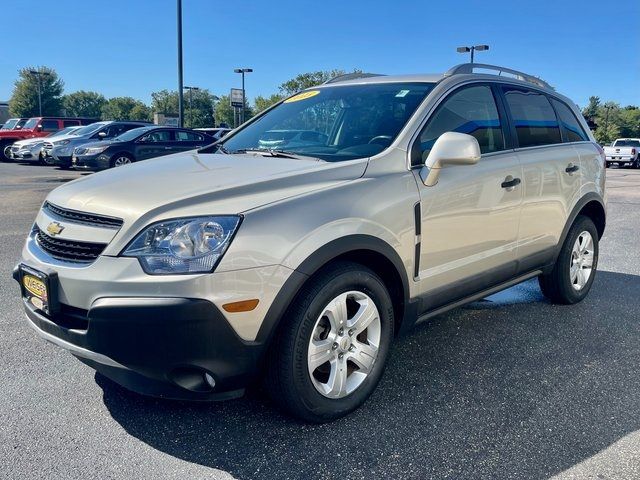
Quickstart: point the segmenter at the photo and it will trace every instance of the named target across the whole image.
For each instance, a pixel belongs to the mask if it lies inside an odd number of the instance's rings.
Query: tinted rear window
[[[516,129],[518,143],[520,148],[561,143],[560,128],[554,111],[549,101],[545,95],[532,91],[505,86],[503,87],[508,107]]]
[[[552,98],[553,105],[556,110],[562,128],[565,141],[572,142],[587,141],[589,139],[576,117],[569,107],[563,103]]]
[[[640,147],[640,141],[638,140],[619,140],[615,141],[614,146],[619,147]]]

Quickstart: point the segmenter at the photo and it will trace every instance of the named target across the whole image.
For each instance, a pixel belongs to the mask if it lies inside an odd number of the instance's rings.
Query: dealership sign
[[[243,90],[241,89],[231,89],[230,98],[230,102],[232,107],[238,108],[242,107],[243,103]]]

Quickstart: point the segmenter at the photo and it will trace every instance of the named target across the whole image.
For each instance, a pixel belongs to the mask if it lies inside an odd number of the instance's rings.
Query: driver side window
[[[419,136],[419,145],[421,154],[418,158],[424,159],[439,136],[447,132],[455,132],[468,134],[474,136],[478,141],[482,153],[496,152],[504,149],[504,139],[499,116],[494,97],[490,87],[486,85],[464,87],[450,95],[436,110]]]

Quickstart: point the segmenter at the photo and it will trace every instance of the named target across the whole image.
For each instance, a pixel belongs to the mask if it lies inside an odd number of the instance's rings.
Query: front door
[[[428,188],[421,181],[418,168],[414,170],[420,193],[421,213],[421,240],[417,280],[426,302],[423,308],[430,310],[503,282],[513,277],[517,269],[516,255],[522,195],[521,179],[522,171],[518,157],[509,147],[504,120],[499,114],[495,93],[491,86],[483,84],[474,84],[457,89],[442,102],[421,132],[418,139],[424,159],[440,134],[451,131],[473,135],[480,144],[482,156],[477,165],[449,166],[442,169],[438,183]]]

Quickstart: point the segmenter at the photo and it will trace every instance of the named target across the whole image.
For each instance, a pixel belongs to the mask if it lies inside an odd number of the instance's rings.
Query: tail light
[[[634,148],[631,149],[631,154],[634,155],[636,154],[636,149]]]

